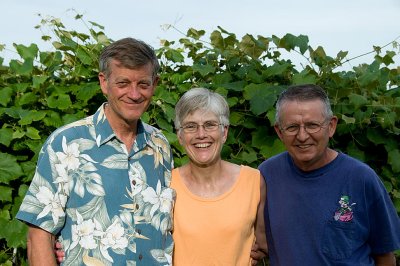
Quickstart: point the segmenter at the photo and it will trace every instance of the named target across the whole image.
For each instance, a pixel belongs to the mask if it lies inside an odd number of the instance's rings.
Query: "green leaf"
[[[354,117],[349,117],[343,114],[342,113],[341,119],[347,124],[354,124],[356,120]]]
[[[14,139],[19,139],[25,136],[25,132],[20,129],[18,129],[14,131],[12,137]]]
[[[25,93],[20,97],[19,102],[19,104],[20,106],[28,104],[32,105],[32,104],[36,102],[38,98],[37,97],[34,93],[30,92],[26,93]]]
[[[279,86],[273,86],[263,83],[265,84],[251,84],[245,87],[245,99],[250,100],[250,109],[254,114],[259,115],[273,108],[278,95],[278,92],[280,88]]]
[[[398,173],[400,172],[400,151],[398,149],[394,149],[388,153],[388,162],[392,167],[393,172]]]
[[[247,151],[242,151],[235,157],[248,164],[249,164],[256,161],[257,159],[257,153],[255,151],[251,151],[245,152]]]
[[[23,63],[19,62],[15,60],[11,60],[10,63],[10,69],[18,75],[27,75],[31,74],[34,68],[33,65],[33,59],[29,58],[26,58]]]
[[[245,54],[250,56],[251,58],[256,59],[260,57],[262,53],[266,50],[267,47],[265,46],[263,47],[259,45],[251,35],[247,34],[242,38],[242,39],[240,43],[239,42],[239,47]]]
[[[365,162],[365,153],[361,150],[352,142],[348,145],[346,152],[347,150],[347,154],[356,158],[364,162]]]
[[[31,127],[27,127],[26,136],[30,138],[31,139],[41,139],[40,134],[39,136],[39,131],[35,128]]]
[[[271,66],[266,69],[263,73],[266,77],[275,76],[279,76],[283,75],[288,72],[292,68],[292,64],[284,62],[285,63],[282,63],[278,62],[280,63],[275,63]]]
[[[27,226],[23,223],[15,219],[11,220],[7,220],[2,218],[0,218],[0,236],[1,236],[6,239],[7,243],[7,246],[11,248],[24,248],[26,245]]]
[[[358,94],[350,93],[349,97],[348,95],[351,104],[353,104],[355,108],[354,109],[356,110],[360,108],[360,107],[365,105],[368,104],[368,100],[367,98],[363,96]]]
[[[82,85],[78,85],[74,91],[74,93],[80,101],[86,102],[94,97],[95,95],[100,94],[101,91],[99,86],[98,83],[99,82],[92,82]]]
[[[368,128],[367,131],[367,138],[376,145],[383,144],[385,144],[386,140],[386,137],[382,134],[381,130],[374,128]]]
[[[292,34],[288,33],[282,38],[278,44],[278,47],[286,49],[287,51],[291,51],[292,50],[296,47],[298,47],[301,53],[302,54],[303,54],[307,51],[308,47],[308,42],[309,40],[307,36],[303,35],[295,36]]]
[[[292,83],[293,85],[306,84],[316,84],[318,79],[318,75],[311,72],[307,69],[305,69],[299,73],[295,73],[292,78]]]
[[[40,85],[42,85],[49,77],[45,75],[40,75],[42,76],[33,76],[32,79],[32,84],[33,88],[37,88],[36,89],[40,87]]]
[[[165,57],[173,62],[184,62],[185,59],[183,55],[179,51],[172,49],[170,49],[165,52]]]
[[[221,32],[217,31],[213,31],[210,36],[211,43],[214,47],[219,48],[223,48],[224,46],[224,41]]]
[[[1,128],[0,131],[0,143],[7,147],[10,145],[11,141],[13,138],[13,130],[10,128]]]
[[[12,193],[13,189],[9,187],[1,186],[0,187],[0,201],[5,201],[12,202]]]
[[[92,64],[92,60],[93,61],[91,57],[82,46],[79,46],[77,50],[76,49],[76,53],[77,59],[78,57],[80,61],[85,64],[88,65]]]
[[[187,81],[191,78],[193,74],[191,70],[190,72],[179,73],[175,73],[173,74],[169,77],[173,84],[179,84],[183,83]]]
[[[282,152],[286,150],[285,146],[284,145],[280,140],[279,138],[276,138],[272,146],[267,146],[265,145],[261,146],[260,153],[265,159],[271,158],[273,156]]]
[[[193,39],[199,40],[203,35],[204,37],[205,31],[203,30],[197,30],[193,28],[189,28],[189,30],[187,32],[187,36],[190,37],[195,38]]]
[[[11,95],[13,94],[13,90],[9,87],[5,87],[0,90],[0,104],[3,106],[7,106],[7,105],[11,100]]]
[[[242,91],[244,89],[246,82],[244,81],[237,81],[228,83],[220,84],[220,87],[226,88],[226,89],[234,91]]]
[[[9,184],[10,181],[18,178],[23,174],[22,170],[15,157],[9,154],[4,153],[0,153],[0,171],[1,173],[0,178],[0,182],[5,184]]]
[[[219,73],[215,75],[214,75],[213,79],[213,83],[215,86],[219,86],[219,85],[228,83],[232,81],[232,75],[228,72],[222,72],[224,73]]]
[[[69,95],[63,94],[54,94],[47,98],[47,100],[48,106],[51,108],[56,108],[62,110],[69,108],[72,104]]]
[[[232,111],[230,115],[230,124],[235,126],[236,125],[240,125],[243,121],[245,117],[245,116],[242,112]]]
[[[215,68],[211,65],[206,64],[206,65],[197,64],[193,64],[193,71],[196,72],[200,73],[203,77],[211,73],[213,73],[215,72]]]
[[[44,111],[30,110],[32,111],[24,110],[22,111],[20,111],[20,115],[21,119],[19,120],[19,124],[22,125],[28,125],[32,123],[34,121],[40,121],[46,116],[46,112]]]
[[[39,50],[37,45],[36,44],[32,44],[28,47],[21,44],[14,44],[14,46],[21,57],[26,60],[27,59],[33,60],[37,55],[38,51]]]

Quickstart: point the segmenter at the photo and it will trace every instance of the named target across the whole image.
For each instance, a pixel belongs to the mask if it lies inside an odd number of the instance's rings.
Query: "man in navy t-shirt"
[[[334,135],[338,118],[332,114],[329,99],[324,90],[315,85],[301,85],[290,87],[279,96],[277,106],[275,130],[286,147],[287,151],[270,158],[261,164],[259,168],[267,183],[267,198],[265,212],[265,219],[268,244],[271,265],[395,265],[394,251],[400,248],[400,219],[379,177],[369,166],[347,155],[328,148],[329,139]]]

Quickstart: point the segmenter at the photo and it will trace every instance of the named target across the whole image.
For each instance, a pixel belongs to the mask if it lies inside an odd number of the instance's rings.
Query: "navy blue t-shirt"
[[[267,197],[265,209],[265,219],[268,244],[271,265],[374,265],[371,254],[381,254],[393,251],[400,248],[400,220],[384,186],[374,171],[367,165],[343,153],[339,153],[336,159],[322,168],[305,173],[295,166],[288,153],[284,152],[263,162],[259,168],[266,181],[267,187]]]

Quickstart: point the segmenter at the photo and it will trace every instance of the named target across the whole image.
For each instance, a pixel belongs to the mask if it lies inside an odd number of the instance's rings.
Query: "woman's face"
[[[222,147],[227,138],[228,130],[228,126],[221,125],[218,117],[212,112],[205,110],[197,110],[190,114],[183,120],[181,128],[178,133],[178,138],[180,143],[184,148],[191,162],[201,167],[206,167],[214,164],[221,159],[221,153]]]

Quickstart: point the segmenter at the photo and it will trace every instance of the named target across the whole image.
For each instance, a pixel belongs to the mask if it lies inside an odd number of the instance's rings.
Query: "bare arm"
[[[395,266],[396,264],[396,260],[393,252],[390,252],[388,253],[376,255],[373,255],[373,260],[374,258],[375,264],[377,266]]]
[[[54,249],[55,236],[48,232],[42,229],[32,225],[29,226],[27,243],[28,259],[30,266],[43,265],[57,265],[56,260],[54,254]]]
[[[252,249],[251,256],[253,260],[255,266],[257,261],[263,258],[267,255],[268,251],[266,236],[264,220],[264,210],[265,202],[267,194],[266,189],[266,185],[263,176],[260,175],[260,201],[258,206],[255,229],[256,243]]]

